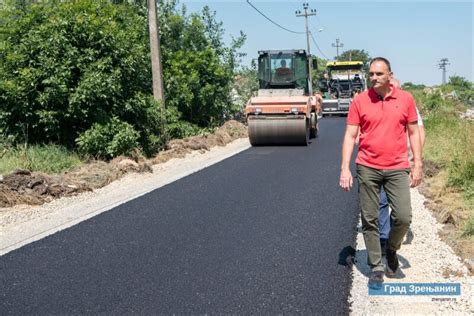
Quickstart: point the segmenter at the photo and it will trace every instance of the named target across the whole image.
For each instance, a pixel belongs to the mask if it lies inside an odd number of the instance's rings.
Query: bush
[[[124,108],[119,110],[120,118],[133,125],[134,129],[140,133],[140,136],[138,140],[145,154],[149,157],[164,147],[167,139],[164,129],[164,125],[166,122],[166,112],[162,113],[162,104],[154,100],[153,96],[138,92],[135,96],[126,102]]]
[[[110,122],[103,124],[96,123],[88,130],[81,134],[77,141],[79,149],[82,153],[91,155],[96,157],[107,158],[112,158],[121,155],[130,155],[134,148],[138,147],[139,134],[133,127],[133,126],[114,117]]]
[[[216,21],[215,14],[206,6],[201,13],[187,14],[185,9],[177,10],[177,0],[159,1],[159,14],[161,33],[161,42],[166,106],[179,110],[179,119],[190,123],[173,121],[166,131],[163,126],[165,119],[158,103],[151,98],[151,65],[149,51],[149,36],[145,1],[124,1],[88,0],[66,1],[47,0],[34,2],[13,0],[0,7],[0,136],[12,138],[14,144],[23,143],[33,144],[54,143],[70,148],[76,147],[76,139],[81,139],[88,152],[95,156],[111,155],[101,139],[105,127],[115,118],[130,125],[140,135],[135,141],[132,131],[126,138],[126,143],[137,141],[147,155],[151,155],[163,147],[167,139],[166,132],[172,136],[181,137],[197,133],[200,129],[217,126],[239,109],[231,101],[231,90],[235,69],[241,55],[236,50],[243,45],[245,37],[242,33],[227,46],[223,40],[224,29],[221,22]],[[112,153],[125,151],[118,144]],[[101,146],[93,146],[94,142],[88,140],[93,137]],[[98,148],[99,152],[93,152],[91,148]]]
[[[8,6],[1,11],[0,33],[7,35],[0,38],[0,134],[13,137],[15,143],[58,143],[68,147],[74,147],[76,138],[97,123],[104,124],[114,117],[131,124],[139,131],[150,130],[156,131],[156,127],[145,126],[151,120],[144,120],[145,115],[158,115],[158,107],[148,102],[135,102],[134,98],[151,94],[151,75],[146,15],[135,6],[125,4],[116,6],[108,1],[79,0],[66,2],[46,1],[27,5],[27,9]],[[147,139],[141,138],[141,146],[147,147]]]
[[[166,134],[169,139],[180,139],[191,136],[197,135],[202,133],[206,130],[194,124],[184,121],[180,119],[181,113],[174,107],[169,107],[167,110],[167,122],[165,130]]]
[[[436,92],[427,95],[424,101],[424,106],[430,111],[436,110],[440,105],[444,103],[444,101],[441,95],[437,90]]]

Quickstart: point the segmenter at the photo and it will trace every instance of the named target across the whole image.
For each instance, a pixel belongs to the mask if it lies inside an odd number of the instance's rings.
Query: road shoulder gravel
[[[373,296],[369,295],[367,285],[369,270],[367,263],[367,254],[362,234],[358,232],[356,250],[355,263],[352,267],[353,283],[350,298],[352,315],[446,315],[474,315],[474,277],[470,275],[467,268],[449,246],[439,238],[438,234],[442,227],[433,216],[430,210],[424,207],[425,198],[415,189],[411,189],[413,215],[411,227],[414,235],[412,241],[407,244],[402,244],[402,248],[398,252],[400,260],[402,273],[398,274],[399,278],[391,279],[385,278],[385,283],[461,283],[461,296],[399,295]]]

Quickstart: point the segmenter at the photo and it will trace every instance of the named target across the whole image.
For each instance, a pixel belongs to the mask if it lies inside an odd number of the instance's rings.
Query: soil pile
[[[59,175],[53,176],[38,172],[31,172],[28,170],[15,170],[14,172],[3,177],[0,182],[0,207],[10,207],[18,204],[39,205],[64,196],[70,196],[102,187],[130,172],[142,172],[151,170],[150,164],[143,162],[140,163],[124,157],[119,157],[108,163],[101,161],[92,161],[70,171]]]
[[[234,140],[239,138],[243,138],[247,137],[247,130],[245,125],[234,120],[232,120],[227,122],[213,133],[207,135],[195,136],[183,139],[179,139],[170,141],[166,150],[158,154],[153,160],[154,164],[165,162],[173,158],[181,158],[192,151],[196,150],[203,152],[209,150],[215,146],[224,146]]]

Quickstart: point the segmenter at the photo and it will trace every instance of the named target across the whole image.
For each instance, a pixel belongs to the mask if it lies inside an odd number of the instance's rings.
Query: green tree
[[[339,55],[339,57],[335,57],[335,60],[340,61],[350,61],[348,60],[357,61],[362,61],[364,64],[364,68],[367,72],[368,70],[368,65],[371,59],[371,58],[368,52],[362,49],[363,50],[355,49],[351,49],[353,50],[348,50]]]
[[[160,1],[160,25],[166,102],[167,106],[174,107],[181,113],[183,119],[193,124],[203,127],[218,125],[238,111],[238,106],[234,106],[231,97],[231,91],[236,69],[242,56],[238,51],[245,41],[245,35],[241,33],[237,38],[232,38],[231,44],[227,47],[223,41],[224,30],[222,22],[216,20],[215,14],[206,5],[200,14],[195,13],[187,15],[185,5],[178,9],[176,0],[170,1]]]
[[[149,57],[147,41],[146,17],[134,5],[114,5],[107,1],[80,0],[71,2],[45,1],[35,4],[28,4],[26,8],[15,6],[4,8],[0,30],[8,35],[2,42],[0,53],[0,131],[5,135],[11,135],[18,141],[34,143],[54,142],[73,147],[77,137],[96,124],[108,124],[112,117],[130,124],[140,135],[140,145],[146,150],[156,150],[161,144],[148,136],[160,134],[158,105],[151,99],[146,97],[151,89]]]
[[[160,117],[159,106],[151,97],[151,82],[146,1],[133,1],[79,0],[66,2],[54,0],[37,2],[10,0],[11,4],[0,8],[0,134],[17,142],[42,143],[52,142],[74,147],[77,139],[84,139],[85,132],[94,127],[94,132],[87,133],[89,142],[95,135],[111,130],[117,126],[127,126],[130,137],[122,137],[120,141],[133,139],[138,135],[138,143],[147,153],[152,153],[162,146],[164,138]],[[234,78],[234,72],[241,56],[238,51],[246,38],[242,33],[227,46],[223,41],[224,28],[221,22],[217,22],[215,15],[207,6],[200,14],[187,14],[184,6],[178,11],[177,1],[159,1],[164,76],[166,100],[168,108],[167,117],[179,127],[186,125],[176,123],[176,119],[183,119],[193,124],[182,133],[174,130],[175,135],[187,135],[189,131],[195,131],[197,126],[206,127],[218,124],[237,110],[231,101],[231,89]],[[127,148],[121,144],[115,148]]]
[[[256,67],[255,62],[252,62],[252,67],[243,67],[237,72],[235,77],[233,89],[234,95],[233,94],[234,99],[233,102],[238,105],[240,111],[244,111],[243,110],[247,102],[258,89],[259,87],[258,76]]]
[[[423,84],[415,84],[411,82],[406,82],[402,84],[401,88],[405,90],[411,90],[420,89],[424,89],[426,86]]]
[[[464,78],[460,76],[454,75],[449,78],[448,84],[442,87],[443,91],[450,90],[454,90],[458,96],[459,100],[466,105],[470,106],[474,106],[474,87],[473,83]]]
[[[465,89],[472,89],[473,85],[473,84],[463,77],[456,75],[449,77],[449,79],[448,84],[456,88],[464,90]]]
[[[317,69],[313,69],[312,71],[313,85],[313,91],[319,91],[319,88],[318,81],[322,79],[324,74],[325,73],[327,68],[326,66],[328,61],[325,59],[320,58],[316,56],[312,56],[314,60],[316,57],[317,65]]]

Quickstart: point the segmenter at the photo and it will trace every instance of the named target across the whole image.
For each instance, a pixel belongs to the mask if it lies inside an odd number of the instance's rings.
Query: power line
[[[329,42],[332,41],[328,38],[333,35],[330,29],[327,28],[325,24],[323,24],[317,14],[316,19],[320,26],[323,30],[322,32],[322,36]],[[325,34],[328,33],[328,35]]]
[[[297,34],[304,34],[307,32],[299,32],[291,30],[288,29],[275,22],[268,17],[251,3],[249,0],[245,1],[254,9],[265,18],[272,23],[277,26],[289,32]],[[327,59],[329,59],[322,51],[314,38],[312,33],[310,31],[309,34],[311,37],[313,42],[318,50],[321,54],[321,55]],[[294,7],[294,3],[292,3],[293,5]]]
[[[286,31],[296,34],[305,34],[305,32],[299,32],[288,29],[275,22],[271,19],[268,17],[251,3],[249,0],[245,1],[260,14],[269,21],[275,25]]]
[[[309,31],[310,37],[311,35],[312,40],[316,47],[323,57],[325,57],[328,61],[329,59],[322,51],[314,38],[312,33],[310,32]]]

